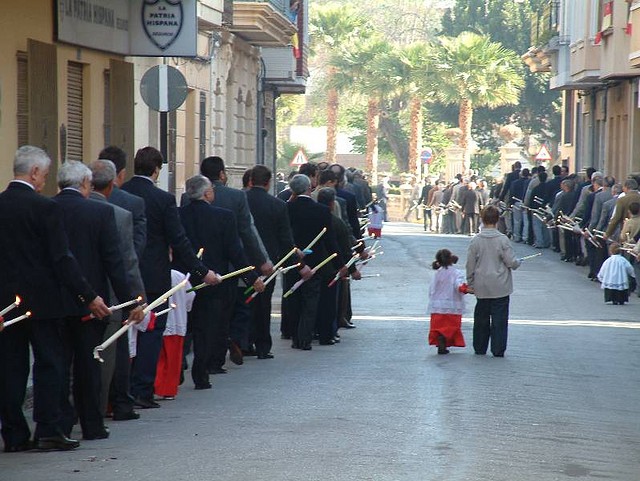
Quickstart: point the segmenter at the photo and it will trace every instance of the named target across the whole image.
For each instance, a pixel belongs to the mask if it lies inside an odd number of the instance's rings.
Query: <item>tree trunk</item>
[[[378,149],[378,138],[380,119],[379,98],[370,98],[368,102],[367,121],[367,138],[365,164],[366,171],[370,173],[372,181],[372,185],[377,185]]]
[[[336,89],[331,89],[328,91],[327,104],[327,141],[325,157],[325,161],[331,164],[336,163],[337,128],[338,120],[339,98],[338,93]]]
[[[409,144],[408,167],[408,172],[419,176],[420,178],[420,172],[419,168],[421,167],[420,155],[422,147],[422,105],[421,98],[416,96],[411,99],[410,108],[410,133]]]
[[[473,109],[472,102],[468,99],[463,98],[460,103],[459,110],[459,127],[462,131],[462,135],[460,141],[460,147],[464,150],[463,155],[464,171],[466,172],[470,167],[470,160],[471,154],[470,150],[472,121],[473,117]]]
[[[393,116],[386,116],[381,115],[380,120],[380,133],[387,141],[394,155],[398,169],[403,172],[406,172],[408,167],[409,145],[407,139],[403,130],[397,119]]]

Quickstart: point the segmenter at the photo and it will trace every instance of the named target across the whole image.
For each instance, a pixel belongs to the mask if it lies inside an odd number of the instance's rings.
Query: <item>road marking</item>
[[[598,327],[615,328],[640,329],[640,322],[627,321],[629,322],[620,321],[590,320],[546,320],[524,319],[509,319],[509,324],[523,325],[546,326],[571,327]],[[393,316],[353,315],[352,320],[369,321],[400,321],[423,322],[429,322],[429,317],[409,316]],[[473,318],[462,318],[463,323],[473,323]],[[281,317],[280,313],[274,313],[272,317]]]

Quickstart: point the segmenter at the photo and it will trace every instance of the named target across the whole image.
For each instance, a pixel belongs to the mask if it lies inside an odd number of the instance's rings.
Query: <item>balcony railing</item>
[[[533,13],[531,21],[531,45],[534,47],[543,47],[554,37],[559,35],[560,21],[559,17],[560,13],[560,0],[550,0],[543,5],[540,11]]]
[[[289,19],[289,4],[290,4],[289,0],[238,0],[244,3],[266,3],[270,4],[272,8],[282,14]]]

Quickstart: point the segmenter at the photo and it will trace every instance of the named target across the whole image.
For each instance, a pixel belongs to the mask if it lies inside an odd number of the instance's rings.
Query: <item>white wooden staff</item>
[[[285,268],[280,267],[268,278],[263,283],[265,287],[276,278],[278,274],[284,274],[288,272],[301,266],[301,262],[296,264],[292,265]],[[254,292],[245,300],[245,304],[250,304],[259,294],[258,292]]]
[[[355,253],[352,257],[347,263],[345,266],[347,269],[351,267],[358,259],[359,258],[359,254]],[[330,282],[327,287],[332,287],[340,278],[341,277],[339,271]]]
[[[311,275],[315,275],[316,272],[326,264],[332,260],[339,254],[333,253],[316,266],[311,270]],[[295,292],[305,281],[304,279],[299,279],[301,280],[297,281],[287,293],[283,295],[283,298],[286,298]]]
[[[303,251],[305,254],[310,253],[310,252],[312,248],[320,239],[326,233],[327,229],[325,226],[320,232],[305,248]]]
[[[168,308],[161,311],[155,313],[156,317],[158,317],[162,315],[167,314],[172,310],[178,307],[177,306],[177,305],[173,303],[168,307]]]
[[[11,320],[5,322],[4,325],[5,328],[17,323],[28,318],[32,315],[30,311],[28,311],[23,315],[18,317]]]
[[[295,247],[284,256],[275,266],[274,264],[274,274],[273,272],[271,276],[269,276],[265,282],[265,285],[271,281],[273,277],[277,275],[278,268],[284,264],[297,250],[297,248]],[[245,291],[244,294],[246,295],[250,293],[254,289],[253,286],[249,286]]]
[[[160,305],[168,301],[171,295],[186,287],[189,280],[190,274],[187,274],[186,278],[175,286],[170,289],[144,308],[142,313],[146,315]],[[101,344],[94,348],[93,353],[94,358],[100,362],[105,362],[101,357],[101,353],[112,344],[120,337],[127,332],[131,325],[129,318],[121,328]]]
[[[142,296],[138,296],[138,297],[132,300],[125,302],[121,304],[115,305],[108,308],[112,313],[118,310],[123,309],[130,306],[139,304],[143,300]],[[96,317],[92,313],[81,318],[81,321],[87,321]]]
[[[21,298],[20,297],[16,295],[15,300],[15,301],[5,308],[0,311],[0,317],[4,316],[12,310],[19,306],[21,302]]]
[[[234,277],[255,269],[255,266],[248,266],[246,267],[221,276],[221,282]],[[202,283],[197,286],[191,288],[186,292],[193,292],[201,289],[210,285],[206,283]]]
[[[526,256],[525,256],[519,259],[521,261],[532,259],[543,255],[542,254],[541,252],[539,253],[534,254]]]

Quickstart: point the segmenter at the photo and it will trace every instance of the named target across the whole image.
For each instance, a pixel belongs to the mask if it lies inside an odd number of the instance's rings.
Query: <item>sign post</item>
[[[423,177],[427,177],[429,173],[429,166],[431,162],[433,159],[433,153],[431,148],[426,147],[421,151],[420,158],[422,162],[423,168]]]
[[[541,162],[548,161],[552,160],[552,157],[546,145],[544,144],[543,144],[535,158],[536,161]]]
[[[168,112],[173,111],[180,107],[186,99],[188,92],[188,86],[185,78],[179,70],[173,67],[164,64],[149,68],[142,78],[140,86],[140,93],[146,105],[153,110],[160,112],[160,150],[165,161],[168,165],[169,189],[171,193],[175,193],[176,186],[175,171],[175,163],[170,161],[168,149]]]

